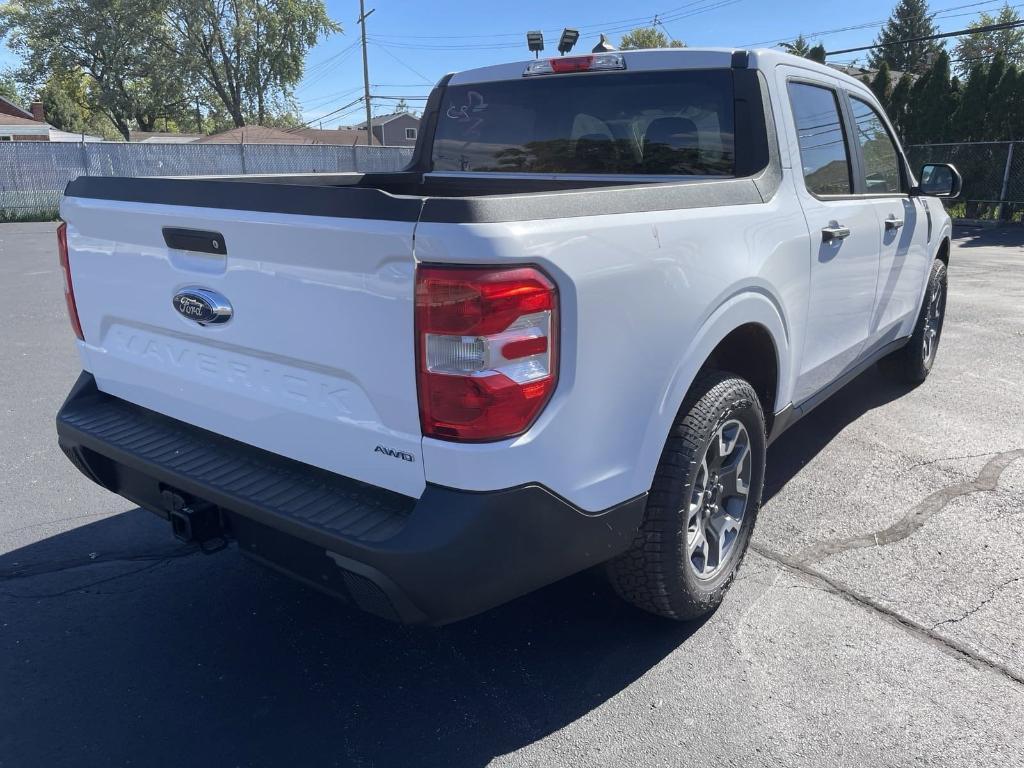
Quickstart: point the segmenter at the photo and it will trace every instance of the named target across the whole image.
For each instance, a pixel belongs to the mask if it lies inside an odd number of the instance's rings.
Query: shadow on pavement
[[[244,560],[234,548],[209,557],[174,542],[167,523],[138,508],[0,556],[0,692],[0,765],[214,765],[475,766],[539,740],[586,715],[645,674],[698,630],[700,624],[678,625],[635,611],[617,599],[597,572],[586,572],[475,618],[439,630],[402,627],[370,617]],[[781,437],[770,450],[765,495],[766,502],[854,419],[906,392],[872,368]]]
[[[910,391],[906,385],[896,383],[876,366],[872,366],[846,386],[780,436],[768,450],[765,483],[762,500],[765,504],[774,496],[811,460],[849,425],[866,413],[901,397]]]
[[[0,556],[0,691],[0,765],[208,765],[481,766],[497,756],[536,741],[580,718],[631,684],[689,637],[700,625],[678,625],[635,611],[616,599],[596,573],[584,573],[475,618],[443,629],[407,628],[374,619],[243,560],[234,548],[208,557],[175,543],[165,522],[138,508]]]
[[[989,226],[965,225],[955,225],[953,229],[953,240],[958,248],[1019,247],[1024,245],[1024,226],[1018,225]]]

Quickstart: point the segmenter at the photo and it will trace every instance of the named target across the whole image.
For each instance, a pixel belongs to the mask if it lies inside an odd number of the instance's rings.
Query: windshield
[[[443,171],[726,176],[734,173],[734,117],[732,73],[728,70],[694,70],[539,77],[448,87],[442,104],[433,146],[433,169]]]

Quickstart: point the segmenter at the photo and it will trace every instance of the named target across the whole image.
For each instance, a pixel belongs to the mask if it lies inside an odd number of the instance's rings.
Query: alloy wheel
[[[692,571],[699,580],[709,580],[718,575],[729,562],[736,548],[747,507],[752,467],[749,434],[741,422],[733,418],[720,426],[707,447],[695,480],[687,512],[687,558]]]
[[[937,351],[938,342],[943,322],[944,302],[944,283],[939,280],[929,294],[922,343],[922,354],[925,365],[930,366]]]

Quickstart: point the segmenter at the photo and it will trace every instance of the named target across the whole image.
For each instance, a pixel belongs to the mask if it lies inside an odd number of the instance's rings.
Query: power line
[[[305,71],[302,83],[297,90],[302,90],[306,88],[311,84],[326,76],[340,63],[345,60],[354,48],[360,43],[357,39],[356,41],[346,46],[339,51],[315,63]]]
[[[373,41],[394,48],[413,50],[445,51],[518,49],[522,47],[522,42],[494,42],[495,36],[467,36],[459,38],[476,42],[463,42],[457,43],[447,42],[457,38],[453,36],[412,36],[385,34],[372,36]],[[740,3],[744,0],[695,0],[695,1],[658,14],[659,24],[664,28],[665,22],[673,22]],[[629,32],[639,24],[651,25],[652,15],[647,15],[601,24],[582,25],[576,28],[583,34],[595,34],[599,32],[614,34]],[[521,39],[523,33],[500,36]],[[420,39],[427,40],[442,40],[446,42],[415,42]],[[547,34],[558,34],[561,30],[543,30]]]
[[[905,39],[883,43],[877,43],[872,45],[826,52],[826,56],[871,50],[877,48],[942,39],[970,34],[978,34],[1016,28],[1024,26],[1024,21],[986,25],[949,32],[926,36]]]
[[[669,44],[672,40],[677,39],[671,33],[656,13],[652,21],[652,26],[656,29],[659,25],[667,37]]]
[[[354,87],[346,90],[328,94],[308,100],[303,100],[303,106],[309,109],[315,109],[326,105],[356,92],[362,89],[361,85]]]
[[[888,19],[883,19],[836,28],[809,32],[802,32],[782,38],[776,38],[749,43],[744,46],[750,48],[766,45],[777,45],[781,42],[787,42],[801,35],[807,39],[815,39],[845,32],[883,26],[888,23]],[[946,7],[935,11],[928,16],[930,20],[945,16],[952,18],[959,15],[972,15],[970,14],[959,14],[953,15],[948,12],[970,8],[976,8],[980,6],[992,6],[1001,8],[1006,0],[982,0],[984,1]]]
[[[295,132],[304,128],[310,127],[314,123],[321,122],[326,119],[351,107],[362,102],[364,98],[360,97],[332,111],[306,122],[295,128],[289,129],[289,132]]]
[[[357,107],[333,116],[324,121],[328,124],[342,121],[351,116],[356,115],[362,110],[362,106],[357,106]]]
[[[337,53],[330,56],[306,70],[303,81],[295,91],[298,92],[305,90],[314,84],[321,81],[332,72],[343,62],[344,62],[359,44],[358,39]]]
[[[391,38],[407,39],[442,40],[467,39],[484,41],[499,38],[515,38],[517,42],[508,44],[514,47],[520,47],[520,41],[523,36],[522,31],[512,33],[482,33],[459,35],[409,35],[398,33],[387,36]],[[582,32],[587,31],[601,31],[608,32],[609,27],[647,22],[651,19],[651,13],[647,15],[575,26]],[[680,6],[663,11],[659,11],[654,15],[667,18],[671,14],[683,11],[710,1],[708,0],[693,0]],[[560,28],[546,28],[543,32],[557,34],[561,32]]]
[[[424,75],[403,61],[398,57],[389,51],[387,46],[378,42],[374,42],[375,45],[399,64],[422,79],[426,83],[431,85],[432,81]]]

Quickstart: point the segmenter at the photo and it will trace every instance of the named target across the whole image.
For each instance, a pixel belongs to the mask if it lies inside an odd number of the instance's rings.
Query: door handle
[[[905,219],[897,218],[893,215],[889,215],[891,216],[885,220],[885,226],[887,231],[897,231],[905,225]]]
[[[822,238],[823,242],[827,243],[839,240],[843,240],[849,237],[851,233],[849,228],[837,224],[833,222],[828,226],[822,229]]]

